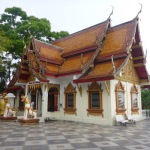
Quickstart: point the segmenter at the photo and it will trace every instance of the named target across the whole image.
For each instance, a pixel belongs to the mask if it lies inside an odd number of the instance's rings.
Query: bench
[[[128,122],[128,120],[125,120],[122,115],[116,115],[116,120],[118,124],[119,122],[122,126],[123,124],[125,127]]]
[[[133,118],[131,114],[126,114],[126,116],[128,120],[129,123],[136,123],[136,119]]]

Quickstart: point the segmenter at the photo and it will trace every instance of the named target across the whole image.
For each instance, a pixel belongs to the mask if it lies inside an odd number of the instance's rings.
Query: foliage
[[[141,94],[142,102],[142,109],[150,109],[150,90],[146,89],[144,90],[143,90]]]
[[[1,15],[0,24],[0,29],[3,30],[7,37],[12,41],[13,47],[9,47],[7,50],[9,54],[12,54],[12,57],[15,59],[20,58],[23,51],[24,43],[25,41],[25,44],[28,44],[29,40],[31,35],[35,37],[37,39],[47,42],[49,42],[56,39],[61,38],[69,34],[68,32],[64,31],[56,32],[52,32],[51,30],[51,26],[50,21],[45,18],[42,18],[40,19],[34,16],[28,16],[25,11],[24,12],[21,8],[15,7],[11,7],[13,8],[6,8],[4,13]]]
[[[24,45],[28,45],[30,38],[31,35],[37,39],[47,42],[49,42],[56,39],[61,38],[69,34],[68,32],[64,31],[57,32],[51,31],[51,26],[50,21],[45,18],[40,19],[34,16],[28,16],[27,13],[20,8],[16,7],[11,7],[13,8],[6,8],[3,14],[1,14],[0,23],[0,51],[6,52],[6,55],[0,58],[0,90],[6,88],[6,83],[10,78],[11,72],[11,68],[16,66],[16,64],[13,64],[12,61],[11,61],[7,59],[7,55],[11,55],[12,58],[17,60],[20,59],[22,54]]]
[[[2,92],[6,87],[7,76],[6,71],[7,73],[6,69],[6,65],[4,63],[3,58],[4,60],[3,54],[3,50],[7,50],[8,47],[9,49],[12,45],[11,46],[11,41],[7,38],[2,30],[0,30],[0,92]]]
[[[12,46],[11,44],[11,40],[10,42],[9,38],[7,38],[5,34],[1,29],[0,32],[0,52],[2,52],[2,50],[8,50],[6,49]]]
[[[1,65],[0,66],[0,94],[3,90],[4,92],[5,87],[6,89],[6,85],[7,79],[6,70],[5,66]],[[0,61],[2,61],[1,59]]]

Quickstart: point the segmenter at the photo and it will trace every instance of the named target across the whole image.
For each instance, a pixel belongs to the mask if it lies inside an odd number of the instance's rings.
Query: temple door
[[[54,111],[58,111],[58,93],[54,93]]]

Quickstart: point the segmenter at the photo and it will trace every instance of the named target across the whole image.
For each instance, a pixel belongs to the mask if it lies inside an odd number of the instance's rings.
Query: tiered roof
[[[107,20],[94,26],[88,28],[78,32],[70,35],[64,38],[54,41],[52,44],[63,48],[64,50],[62,54],[62,57],[68,57],[73,55],[78,54],[95,50],[97,47],[97,40],[102,41],[102,40],[104,37],[104,35],[110,25],[110,19],[108,18]]]
[[[101,23],[78,32],[70,35],[64,38],[54,41],[51,43],[47,43],[31,38],[29,47],[24,50],[23,58],[21,64],[21,69],[18,76],[17,81],[27,82],[35,77],[44,82],[49,82],[48,77],[52,76],[56,78],[62,76],[81,74],[80,78],[74,80],[75,83],[90,82],[94,81],[107,80],[115,79],[119,73],[127,64],[128,60],[132,58],[133,65],[138,75],[140,80],[149,81],[149,76],[145,66],[145,57],[144,55],[139,32],[138,17],[137,15],[133,20],[110,28],[110,17],[105,21]]]

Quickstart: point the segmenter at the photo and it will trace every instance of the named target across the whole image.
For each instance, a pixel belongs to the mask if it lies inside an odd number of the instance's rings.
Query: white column
[[[25,86],[25,94],[27,97],[28,91],[28,82]]]
[[[41,102],[42,108],[42,116],[43,118],[46,114],[47,110],[47,106],[48,94],[48,89],[45,83],[44,85],[43,83],[42,88],[42,104]]]
[[[141,87],[139,85],[138,92],[138,101],[139,99],[138,104],[139,110],[139,114],[142,118],[142,109],[141,96]]]

